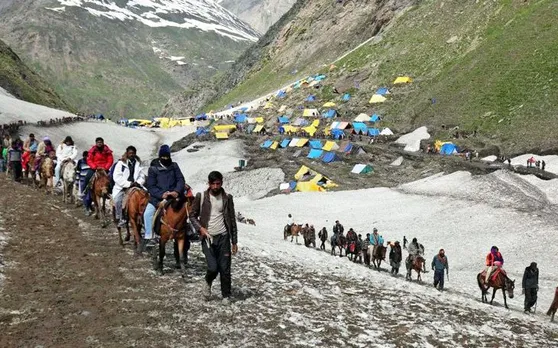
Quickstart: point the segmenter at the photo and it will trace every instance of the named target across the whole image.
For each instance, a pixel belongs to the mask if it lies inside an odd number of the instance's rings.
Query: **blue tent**
[[[196,131],[196,136],[198,136],[205,135],[209,133],[207,129],[203,128],[198,128]]]
[[[340,139],[343,134],[344,134],[343,130],[339,129],[333,129],[332,128],[331,133],[334,137],[336,139]]]
[[[277,95],[278,98],[283,98],[287,96],[285,95],[287,95],[285,91],[282,90],[278,92]]]
[[[242,107],[240,110],[243,112],[245,112],[249,110],[249,107]]]
[[[289,118],[285,116],[282,116],[278,117],[278,119],[279,123],[284,124],[288,124],[289,122]]]
[[[380,116],[376,114],[373,114],[370,119],[371,120],[369,121],[374,123],[380,121]]]
[[[279,126],[278,129],[279,134],[284,134],[285,132],[285,130],[283,126]]]
[[[307,102],[312,102],[316,101],[316,99],[315,95],[310,95],[304,100]]]
[[[271,140],[266,140],[262,145],[261,143],[261,147],[264,148],[269,148],[273,143],[273,141]]]
[[[371,136],[379,136],[380,134],[380,130],[376,128],[372,128],[368,129],[368,134]]]
[[[364,123],[360,122],[354,122],[352,125],[355,133],[357,134],[361,133],[362,134],[367,134],[368,130],[366,125]]]
[[[383,96],[389,93],[389,92],[388,88],[384,87],[382,87],[377,90],[375,94],[381,95]]]
[[[247,115],[245,114],[238,114],[240,115],[235,115],[235,117],[234,122],[241,123],[243,123],[247,121]]]
[[[351,95],[348,93],[347,93],[343,95],[342,100],[345,102],[349,101],[351,99]]]
[[[285,148],[288,147],[291,141],[291,139],[285,139],[281,142],[280,146],[281,148]]]
[[[451,143],[446,143],[442,145],[440,149],[440,154],[443,155],[450,155],[454,154],[458,152],[458,148],[455,144]]]
[[[200,114],[195,116],[195,120],[207,120],[207,116],[204,112],[204,114]]]
[[[336,110],[332,109],[328,109],[327,111],[323,113],[323,117],[327,118],[331,118],[335,117],[337,113]]]
[[[289,184],[291,192],[293,189],[294,191],[297,185],[297,181],[290,181]]]
[[[314,159],[320,158],[322,156],[323,150],[319,149],[311,149],[307,157],[307,158]]]
[[[321,74],[317,75],[314,78],[315,81],[321,81],[325,79],[326,77],[325,75]]]
[[[345,153],[349,153],[351,152],[353,148],[353,144],[351,143],[347,143],[345,147],[339,150],[342,150],[340,151]]]
[[[322,161],[325,163],[330,163],[335,161],[339,161],[341,159],[334,153],[336,152],[326,152],[322,158]]]
[[[314,149],[321,149],[323,146],[321,142],[322,141],[316,140],[310,140],[309,143],[311,148]]]

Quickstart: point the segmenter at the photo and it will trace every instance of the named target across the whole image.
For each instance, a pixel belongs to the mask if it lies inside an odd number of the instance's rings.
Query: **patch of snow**
[[[427,130],[427,127],[423,126],[410,133],[404,135],[397,139],[396,143],[400,144],[404,144],[405,146],[404,150],[410,152],[416,152],[420,151],[420,144],[422,140],[431,138]]]
[[[403,161],[403,157],[401,156],[399,157],[390,164],[390,166],[399,166],[401,165]]]
[[[65,12],[66,7],[64,6],[60,7],[52,8],[46,7],[47,10],[50,10],[61,13],[64,12]]]
[[[485,157],[480,160],[482,161],[489,162],[493,162],[497,160],[497,156],[493,155],[491,155],[486,157]]]
[[[558,174],[558,155],[552,155],[542,156],[534,154],[524,154],[511,159],[511,165],[518,165],[527,166],[527,160],[533,156],[536,160],[540,160],[540,161],[544,160],[546,164],[545,170],[554,174]]]
[[[185,59],[185,57],[181,56],[171,56],[167,58],[170,59],[172,61],[179,61]]]
[[[188,63],[181,61],[177,61],[177,64],[180,65],[185,65]]]
[[[16,98],[3,89],[0,88],[0,118],[3,123],[8,123],[15,122],[20,120],[29,122],[46,121],[51,119],[76,116],[75,115],[65,111],[55,109],[40,105],[27,102]]]

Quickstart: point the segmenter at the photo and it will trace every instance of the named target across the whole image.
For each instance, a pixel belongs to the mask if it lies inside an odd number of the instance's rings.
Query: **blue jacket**
[[[177,163],[173,162],[170,166],[165,168],[159,162],[149,168],[147,180],[145,185],[150,195],[149,203],[150,203],[156,206],[163,200],[162,195],[168,191],[175,191],[182,195],[185,190],[185,181],[182,173]]]
[[[378,235],[378,245],[383,245],[384,241],[383,237],[380,235]],[[371,234],[370,237],[370,244],[372,245],[376,245],[375,239],[373,234]]]
[[[440,271],[440,270],[449,269],[449,266],[447,256],[444,256],[443,259],[439,257],[439,255],[434,256],[434,257],[431,265],[433,270],[434,269]]]

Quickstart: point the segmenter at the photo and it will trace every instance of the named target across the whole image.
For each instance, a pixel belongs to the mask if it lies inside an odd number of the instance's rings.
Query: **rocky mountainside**
[[[84,112],[103,112],[113,116],[148,117],[157,113],[168,98],[200,79],[213,75],[226,68],[250,45],[258,39],[259,34],[231,13],[211,0],[88,0],[25,0],[5,3],[0,11],[0,35],[19,53],[28,59],[39,72],[53,83],[57,91]]]
[[[272,25],[276,22],[292,7],[296,0],[285,0],[281,1],[267,0],[217,0],[219,4],[233,13],[263,35]]]
[[[464,146],[495,149],[494,153],[511,154],[524,152],[553,153],[558,149],[558,130],[555,113],[558,106],[558,81],[556,77],[558,62],[558,26],[552,25],[558,13],[558,2],[550,0],[532,1],[482,1],[478,2],[403,0],[353,1],[338,2],[326,0],[307,1],[299,0],[287,14],[256,44],[257,48],[242,55],[222,78],[199,89],[195,95],[184,95],[171,101],[165,110],[181,109],[185,104],[189,109],[218,110],[232,103],[248,100],[275,91],[288,83],[315,73],[325,73],[328,77],[322,88],[315,90],[302,90],[289,98],[300,105],[308,94],[314,93],[320,101],[338,100],[338,95],[332,93],[333,86],[342,93],[348,91],[354,96],[346,106],[347,117],[355,117],[361,112],[381,114],[385,125],[401,133],[426,125],[434,138],[448,139],[448,129],[458,130],[466,139],[457,140]],[[370,105],[368,101],[378,87],[391,87],[396,76],[411,76],[414,82],[402,88],[395,88],[386,103]]]
[[[21,60],[4,42],[0,40],[0,87],[8,92],[15,97],[22,100],[59,109],[71,110],[68,104],[60,98],[50,85],[21,61]],[[0,123],[2,123],[2,118],[0,115]]]

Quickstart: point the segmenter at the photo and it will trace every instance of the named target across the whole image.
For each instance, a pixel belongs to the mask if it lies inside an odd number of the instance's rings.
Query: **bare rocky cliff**
[[[236,15],[245,22],[249,24],[253,28],[263,35],[277,21],[292,7],[296,0],[285,0],[281,1],[269,0],[221,0],[220,4],[227,9]]]

